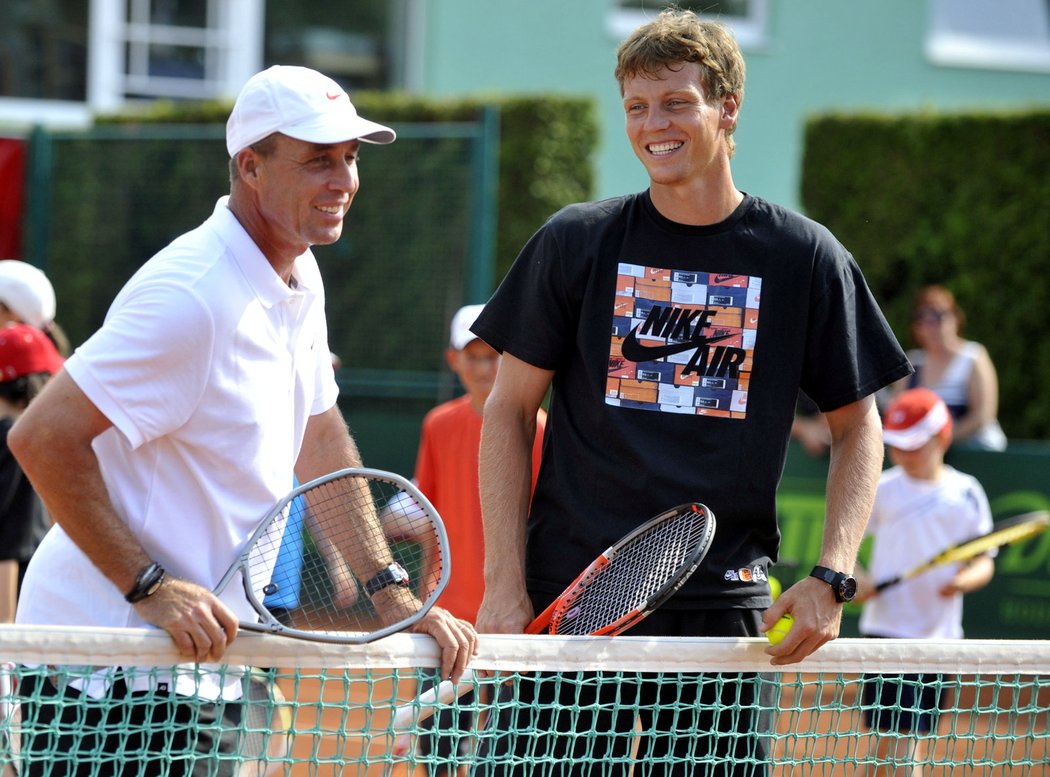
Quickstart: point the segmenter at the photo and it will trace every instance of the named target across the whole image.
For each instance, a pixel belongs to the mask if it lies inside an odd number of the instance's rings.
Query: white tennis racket
[[[241,628],[316,641],[359,644],[372,641],[412,626],[429,611],[447,584],[450,573],[448,542],[443,523],[433,506],[412,483],[395,474],[374,469],[352,468],[331,473],[293,489],[267,513],[213,592],[220,595],[239,576],[250,604],[260,616],[260,622],[240,622]],[[383,585],[383,607],[373,607],[364,589],[367,583],[400,559],[410,572],[408,585],[398,583]],[[398,542],[399,537],[412,537],[412,542]]]
[[[623,537],[595,559],[526,629],[527,634],[586,635],[617,635],[634,625],[658,608],[690,578],[707,554],[714,537],[716,521],[713,513],[701,503],[686,503],[661,513]],[[414,723],[433,714],[439,705],[446,705],[474,688],[474,674],[468,668],[458,684],[445,680],[419,697],[416,701],[398,706],[391,723],[395,732],[394,755],[405,755],[410,744],[410,731]]]

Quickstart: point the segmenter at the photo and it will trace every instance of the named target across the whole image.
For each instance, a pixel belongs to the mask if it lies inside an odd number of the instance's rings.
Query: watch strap
[[[166,577],[166,571],[158,562],[152,562],[141,569],[131,590],[125,594],[125,601],[133,604],[146,598],[155,593]]]
[[[817,578],[828,584],[832,589],[835,600],[840,603],[845,603],[853,598],[853,591],[843,595],[843,583],[848,580],[853,583],[851,575],[841,572],[819,565],[815,565],[811,571],[810,576]]]
[[[365,590],[369,598],[390,585],[407,585],[409,581],[408,574],[401,565],[395,562],[384,568],[365,583]]]
[[[818,578],[834,588],[837,586],[838,578],[841,573],[823,566],[815,565],[811,571],[810,576]]]

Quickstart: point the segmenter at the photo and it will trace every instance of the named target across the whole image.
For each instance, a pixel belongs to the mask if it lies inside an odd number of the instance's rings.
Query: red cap
[[[937,394],[927,388],[913,388],[905,391],[896,398],[887,409],[884,418],[884,440],[887,445],[906,451],[916,450],[924,445],[934,436],[941,436],[946,447],[951,442],[952,421],[948,408]]]
[[[44,332],[26,324],[14,324],[0,328],[0,382],[7,382],[23,376],[38,373],[56,374],[62,367],[63,360],[52,342]]]

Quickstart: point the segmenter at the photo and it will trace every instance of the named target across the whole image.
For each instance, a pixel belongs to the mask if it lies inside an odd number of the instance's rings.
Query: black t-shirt
[[[851,256],[823,226],[751,195],[722,223],[700,227],[677,224],[658,214],[647,193],[570,206],[557,213],[531,238],[472,329],[498,350],[555,373],[541,466],[528,523],[527,582],[532,591],[557,594],[600,552],[643,521],[677,504],[700,500],[717,518],[716,538],[704,564],[667,607],[755,607],[769,604],[765,573],[779,546],[774,495],[783,469],[796,399],[802,388],[824,412],[849,404],[910,373],[909,365]]]
[[[24,563],[28,561],[50,526],[50,521],[41,501],[7,446],[7,436],[13,424],[11,418],[0,419],[0,560],[14,560]]]

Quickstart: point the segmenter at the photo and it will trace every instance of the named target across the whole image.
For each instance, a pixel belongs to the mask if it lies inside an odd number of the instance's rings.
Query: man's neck
[[[665,218],[680,224],[700,226],[720,223],[729,217],[743,201],[744,197],[743,193],[737,190],[730,179],[713,187],[707,186],[693,186],[683,187],[652,184],[650,190],[650,196],[654,206]]]
[[[227,203],[228,208],[285,283],[290,285],[296,258],[299,254],[290,249],[280,249],[267,238],[269,232],[261,215],[248,199],[234,188]]]

